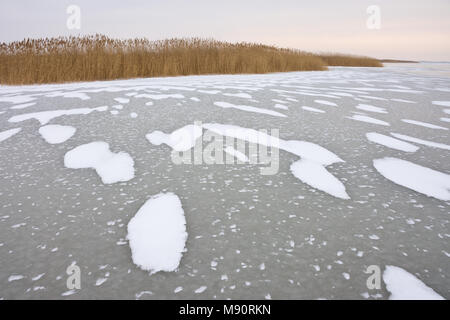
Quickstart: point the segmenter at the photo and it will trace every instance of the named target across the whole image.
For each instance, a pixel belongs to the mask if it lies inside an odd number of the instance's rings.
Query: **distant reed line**
[[[201,38],[171,39],[156,41],[141,39],[117,40],[101,35],[92,36],[33,39],[0,44],[0,84],[33,84],[122,79],[148,77],[213,74],[267,73],[276,72],[324,70],[330,65],[361,66],[382,66],[378,60],[370,58],[346,55],[319,55],[302,51],[252,43],[231,43]]]

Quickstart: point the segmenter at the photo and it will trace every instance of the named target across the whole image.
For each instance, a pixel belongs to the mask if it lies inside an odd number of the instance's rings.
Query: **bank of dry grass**
[[[382,63],[378,60],[373,58],[362,56],[351,55],[339,54],[320,54],[319,57],[323,59],[328,66],[336,66],[359,67],[383,67]]]
[[[0,84],[60,83],[65,82],[122,79],[144,77],[213,74],[261,73],[295,71],[327,70],[327,65],[334,65],[335,60],[302,51],[250,43],[231,43],[199,38],[179,39],[171,39],[159,41],[150,41],[146,39],[116,40],[100,35],[80,37],[66,37],[39,39],[28,39],[18,42],[0,43]],[[351,57],[352,65],[364,62],[371,58]]]

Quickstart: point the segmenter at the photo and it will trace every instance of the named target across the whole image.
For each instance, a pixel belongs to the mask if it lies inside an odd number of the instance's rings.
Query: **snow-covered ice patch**
[[[231,103],[225,102],[214,102],[214,105],[223,108],[232,108],[244,111],[264,114],[281,117],[286,117],[286,115],[280,113],[272,110],[250,106],[244,105],[235,105]]]
[[[228,154],[229,154],[234,157],[236,157],[239,161],[244,162],[249,162],[249,158],[243,153],[230,146],[228,146],[223,150]]]
[[[223,95],[228,96],[236,97],[241,98],[250,99],[253,97],[249,94],[245,93],[234,93],[236,94],[230,93],[223,93]]]
[[[21,128],[14,128],[4,131],[0,132],[0,142],[1,142],[11,137],[21,131]]]
[[[325,100],[314,100],[314,102],[320,104],[330,106],[337,106],[337,104],[336,103]]]
[[[379,159],[375,159],[373,162],[375,168],[381,175],[397,184],[426,195],[440,200],[449,201],[450,199],[450,175],[425,167],[413,163],[408,161],[389,157]]]
[[[41,135],[48,143],[53,144],[57,144],[62,143],[66,141],[74,135],[77,129],[71,126],[55,125],[47,125],[39,128],[39,132]]]
[[[302,109],[307,111],[319,113],[324,113],[326,112],[320,109],[315,108],[306,106],[302,106]]]
[[[380,113],[387,113],[387,111],[383,108],[370,105],[364,104],[359,104],[355,107],[358,109],[371,112]]]
[[[387,265],[385,270],[383,273],[383,280],[386,284],[386,288],[391,294],[389,298],[391,300],[445,300],[445,299],[425,284],[414,275],[399,267]]]
[[[450,145],[442,144],[444,143],[439,143],[431,141],[421,139],[405,135],[396,133],[391,133],[391,135],[399,139],[401,139],[407,141],[424,145],[431,147],[443,149],[448,150],[450,150]]]
[[[198,138],[202,136],[202,127],[197,125],[188,125],[180,128],[169,134],[159,131],[154,131],[146,135],[147,140],[151,143],[155,145],[159,145],[163,143],[169,146],[176,151],[186,151],[192,148],[195,144]]]
[[[287,106],[280,104],[279,105],[278,103],[274,105],[274,108],[276,108],[284,110],[288,110],[289,108]]]
[[[450,107],[450,101],[432,101],[432,104],[440,106],[449,107]]]
[[[432,124],[424,122],[414,120],[406,119],[401,119],[401,121],[407,123],[416,125],[429,128],[434,129],[448,130],[448,128]]]
[[[352,116],[347,118],[358,121],[374,124],[386,126],[387,126],[391,125],[387,122],[377,119],[368,116],[360,115],[354,115]]]
[[[161,271],[171,272],[177,270],[184,251],[187,238],[186,226],[186,222],[180,199],[174,193],[161,193],[150,198],[138,211],[128,224],[128,238],[132,254],[132,259],[135,264],[142,269],[148,271],[152,274]]]
[[[125,104],[129,103],[130,99],[129,98],[125,98],[117,97],[119,98],[114,98],[114,100],[121,104]]]
[[[93,168],[101,178],[103,183],[108,184],[131,180],[134,176],[134,162],[128,153],[122,152],[114,153],[109,150],[109,143],[98,141],[81,145],[71,150],[65,154],[64,161],[64,165],[68,168],[76,169],[85,168]]]
[[[313,162],[308,160],[302,159],[292,163],[290,169],[294,176],[299,179],[303,182],[315,188],[323,191],[329,194],[339,198],[346,199],[351,199],[346,192],[345,186],[336,178],[325,169],[325,167],[315,162]]]
[[[23,121],[31,119],[35,119],[39,121],[43,125],[47,124],[50,121],[55,118],[66,115],[81,115],[79,114],[85,115],[90,113],[94,111],[105,111],[109,108],[106,106],[100,106],[102,107],[90,108],[82,108],[63,110],[57,110],[37,112],[18,115],[12,117],[7,121],[14,123]]]
[[[181,99],[185,98],[184,95],[180,94],[139,94],[134,97],[136,98],[147,98],[155,100],[159,100],[171,98],[176,99]]]
[[[373,132],[369,132],[371,133],[366,133],[366,136],[369,141],[394,149],[407,152],[414,152],[416,151],[420,148],[414,145],[394,138],[388,136]]]
[[[22,109],[27,108],[36,104],[36,102],[31,102],[33,103],[28,103],[16,105],[13,106],[9,109]]]

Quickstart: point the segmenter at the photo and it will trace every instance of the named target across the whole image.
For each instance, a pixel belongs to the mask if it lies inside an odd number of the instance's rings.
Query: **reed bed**
[[[33,39],[0,44],[0,84],[33,84],[122,79],[132,78],[208,74],[228,74],[323,70],[327,69],[327,60],[314,54],[297,50],[280,48],[255,43],[232,43],[217,41],[212,39],[190,38],[150,41],[144,38],[124,40],[112,39],[102,35]]]
[[[323,54],[317,55],[323,59],[328,66],[337,66],[358,67],[382,67],[383,65],[378,59],[362,56],[343,54],[335,54]]]

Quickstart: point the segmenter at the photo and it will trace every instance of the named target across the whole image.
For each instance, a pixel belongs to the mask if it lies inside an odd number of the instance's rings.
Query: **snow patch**
[[[389,298],[391,300],[446,300],[431,288],[426,285],[414,275],[399,267],[387,265],[385,270],[383,273],[383,280],[386,284],[386,288],[391,294]]]
[[[174,193],[161,193],[150,198],[138,211],[128,224],[128,238],[132,254],[132,259],[135,264],[142,269],[148,271],[152,274],[161,271],[171,272],[177,270],[184,251],[187,238],[186,226],[186,222],[180,199]]]
[[[378,159],[373,161],[374,166],[379,173],[389,180],[397,184],[434,198],[441,200],[448,201],[450,200],[450,175],[425,167],[413,163],[408,161],[389,157]]]
[[[74,135],[77,129],[71,126],[55,125],[47,125],[39,128],[39,132],[44,139],[49,143],[52,144],[56,144],[63,143]]]
[[[366,133],[366,136],[369,141],[394,149],[407,152],[413,152],[418,151],[419,147],[403,141],[387,136],[378,133],[372,132],[368,133]]]
[[[106,184],[110,184],[118,182],[131,180],[134,176],[134,162],[128,153],[122,152],[114,153],[109,150],[109,143],[98,141],[81,145],[67,152],[64,158],[64,165],[68,168],[76,169],[85,168],[93,168],[101,178],[102,182]]]

